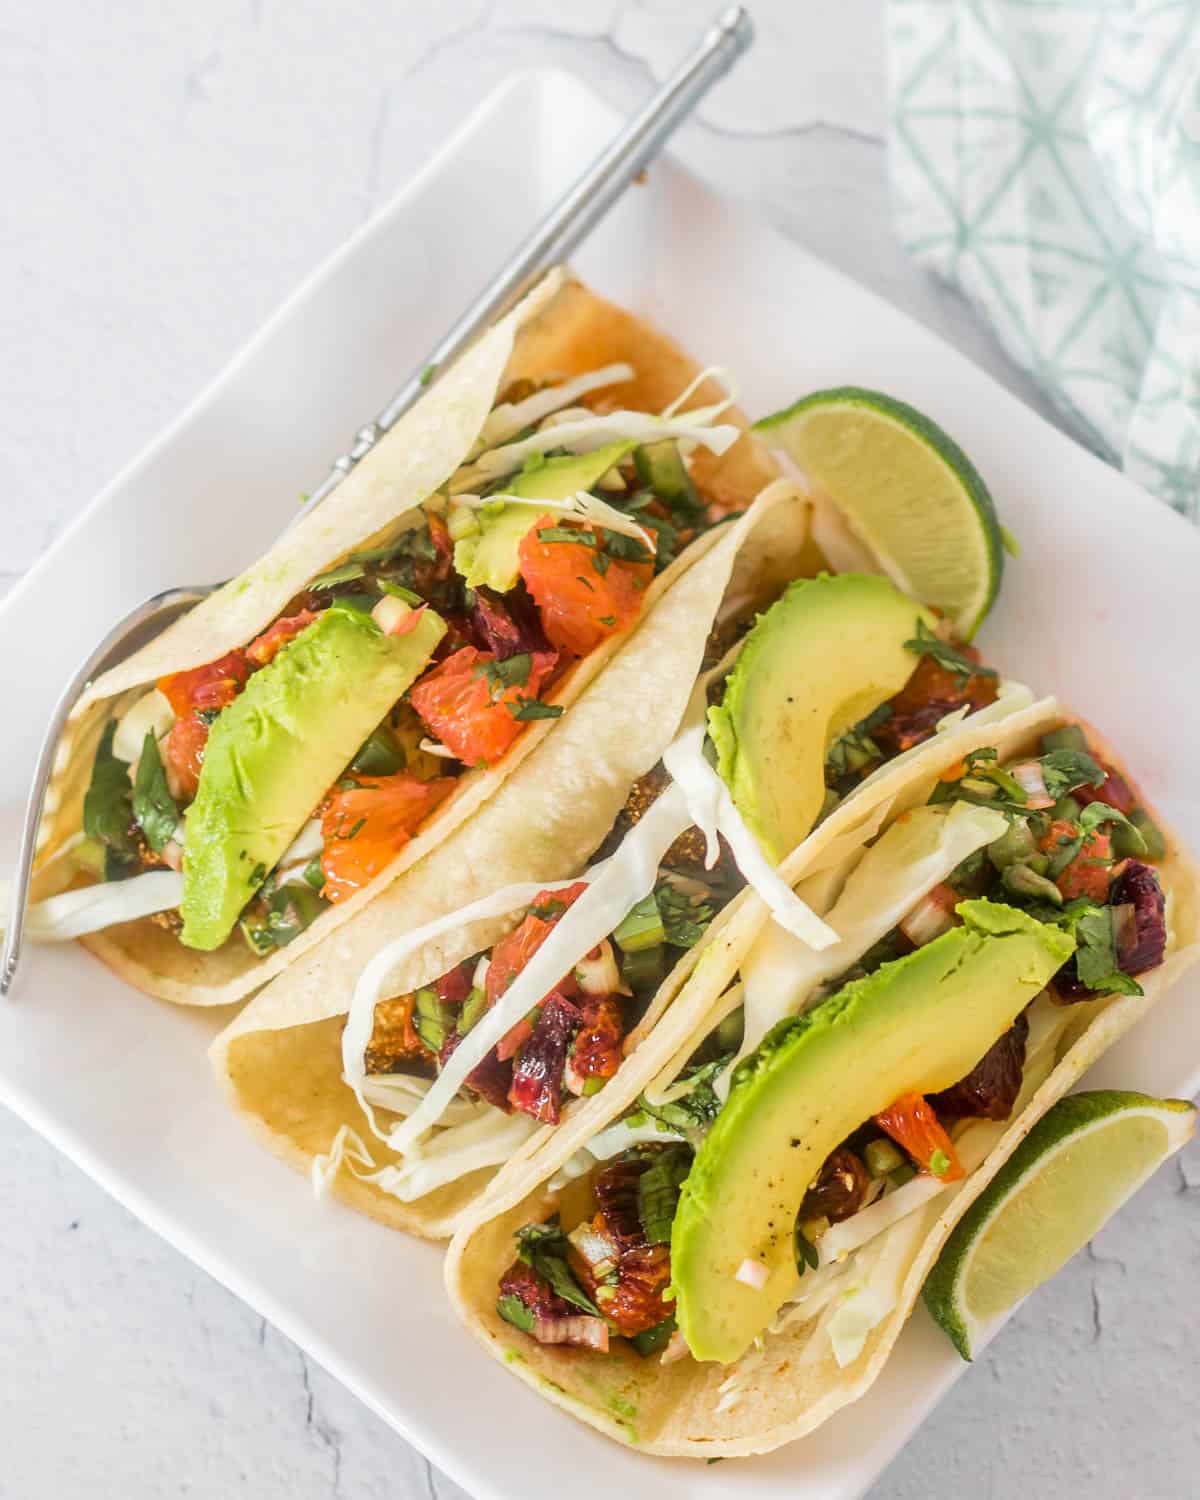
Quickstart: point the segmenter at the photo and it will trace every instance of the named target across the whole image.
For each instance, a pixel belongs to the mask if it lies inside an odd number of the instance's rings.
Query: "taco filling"
[[[807,1348],[849,1366],[897,1303],[911,1246],[929,1223],[924,1211],[976,1170],[1053,1069],[1068,1041],[1112,996],[1140,992],[1139,977],[1161,965],[1170,945],[1169,908],[1155,865],[1166,856],[1164,839],[1127,781],[1093,752],[1078,725],[1044,734],[1035,753],[1002,762],[995,749],[979,748],[941,776],[926,804],[903,813],[866,849],[826,914],[840,941],[818,953],[771,926],[743,961],[739,978],[712,1009],[702,1031],[624,1114],[567,1161],[551,1183],[558,1212],[517,1229],[512,1262],[495,1288],[498,1315],[533,1340],[611,1355],[626,1344],[640,1356],[711,1361],[732,1367],[721,1388],[721,1410],[738,1402],[766,1335],[809,1322],[816,1330]]]
[[[211,662],[166,676],[106,727],[94,757],[82,839],[70,852],[81,873],[126,888],[106,909],[108,922],[145,912],[133,881],[167,869],[179,878],[155,882],[157,919],[190,948],[216,950],[238,929],[253,955],[264,957],[291,943],[322,912],[369,885],[467,774],[497,767],[531,725],[562,715],[561,690],[576,664],[637,621],[649,582],[724,512],[692,479],[688,456],[699,446],[723,453],[739,431],[718,421],[728,401],[678,415],[696,381],[660,416],[622,409],[609,393],[634,377],[633,367],[617,363],[558,384],[520,382],[503,393],[466,461],[438,494],[407,516],[380,545],[352,554],[308,584],[257,638]]]
[[[875,773],[974,711],[1004,712],[1025,693],[935,634],[933,617],[885,580],[864,574],[794,582],[701,682],[684,732],[661,764],[635,784],[615,825],[582,879],[535,891],[512,888],[400,939],[376,956],[359,981],[343,1038],[344,1073],[378,1139],[406,1160],[378,1168],[362,1139],[344,1126],[315,1173],[325,1187],[343,1166],[407,1202],[479,1168],[498,1166],[541,1125],[557,1125],[570,1101],[598,1093],[617,1072],[627,1049],[653,1024],[694,962],[687,956],[734,898],[751,885],[773,906],[792,940],[811,956],[838,947],[838,928],[822,922],[778,874],[772,854],[787,838],[799,842]],[[520,915],[509,934],[412,993],[388,994],[388,972],[425,943],[482,916]],[[849,615],[859,622],[847,648],[830,664],[831,636],[840,636]],[[719,789],[714,820],[707,828],[709,780]]]

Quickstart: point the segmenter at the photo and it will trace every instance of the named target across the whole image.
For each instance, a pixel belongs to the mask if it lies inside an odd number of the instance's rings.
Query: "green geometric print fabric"
[[[911,255],[961,291],[991,323],[1008,353],[1035,378],[1083,441],[1184,515],[1200,522],[1200,0],[887,0],[891,100],[890,175],[899,233]]]

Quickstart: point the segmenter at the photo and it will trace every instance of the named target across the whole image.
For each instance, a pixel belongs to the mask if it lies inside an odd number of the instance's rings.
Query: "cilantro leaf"
[[[132,804],[133,815],[142,830],[151,849],[160,854],[173,837],[179,822],[178,807],[168,787],[165,771],[153,731],[147,731],[134,780]]]
[[[136,857],[137,845],[131,829],[133,821],[132,791],[126,762],[114,755],[113,745],[117,723],[115,718],[108,721],[98,746],[83,810],[83,828],[85,836],[102,844],[116,859],[105,864],[116,867],[125,862],[132,863]],[[119,878],[118,869],[111,876],[106,868],[106,878]]]
[[[602,527],[604,542],[603,550],[610,559],[642,562],[653,561],[652,555],[639,538]]]
[[[936,636],[922,618],[917,620],[917,637],[904,642],[904,647],[916,655],[930,657],[940,666],[964,680],[972,676],[997,678],[997,671],[976,664],[963,654]]]
[[[498,1297],[496,1310],[500,1317],[519,1329],[527,1333],[532,1333],[535,1325],[535,1316],[515,1294],[508,1293]]]
[[[1123,825],[1130,832],[1131,838],[1130,842],[1136,854],[1146,854],[1146,843],[1141,831],[1126,815],[1115,808],[1101,801],[1096,801],[1085,806],[1076,822],[1082,834],[1086,834],[1106,823]]]
[[[729,1064],[732,1054],[726,1054],[681,1076],[693,1082],[693,1087],[685,1094],[665,1104],[653,1106],[644,1094],[637,1099],[636,1110],[644,1120],[653,1120],[674,1132],[686,1132],[704,1128],[715,1119],[721,1108],[721,1103],[712,1085],[712,1079]]]
[[[544,719],[553,719],[563,715],[564,706],[547,704],[536,698],[520,698],[517,704],[505,703],[515,721],[526,722]]]
[[[1105,772],[1095,759],[1087,752],[1067,749],[1052,750],[1039,758],[1047,795],[1058,801],[1082,785],[1099,786],[1105,781]]]
[[[678,1144],[662,1149],[638,1179],[638,1208],[647,1244],[665,1244],[670,1242],[672,1224],[679,1197],[680,1188],[690,1169],[692,1152],[686,1145]]]
[[[555,1218],[548,1223],[526,1225],[516,1233],[518,1257],[545,1278],[557,1294],[574,1305],[595,1316],[600,1316],[599,1310],[579,1285],[566,1260],[568,1240]]]
[[[1120,971],[1117,961],[1112,907],[1088,904],[1084,909],[1074,911],[1072,923],[1077,942],[1076,969],[1080,982],[1088,988],[1099,993],[1143,994],[1141,987],[1134,979]]]
[[[545,543],[570,543],[595,548],[597,544],[595,534],[587,528],[574,528],[558,526],[538,528],[537,535],[539,540]]]
[[[711,905],[696,901],[676,888],[669,879],[660,881],[654,892],[654,900],[659,912],[667,942],[679,947],[690,948],[700,940],[714,915]]]
[[[500,700],[508,688],[524,686],[528,681],[532,664],[531,653],[519,653],[504,660],[480,663],[473,668],[473,674],[484,679],[488,684],[490,700],[494,703]]]

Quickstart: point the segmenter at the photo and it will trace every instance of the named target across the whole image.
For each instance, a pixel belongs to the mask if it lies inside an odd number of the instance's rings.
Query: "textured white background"
[[[23,572],[102,483],[198,391],[297,282],[417,168],[464,112],[506,75],[538,61],[573,68],[624,110],[641,100],[709,13],[702,0],[391,1],[185,0],[2,0],[0,21],[0,590]],[[0,1117],[0,1498],[30,1500],[90,1497],[297,1500],[457,1497],[460,1493],[282,1337],[146,1230],[10,1116]],[[1200,1490],[1200,1313],[1200,1149],[1174,1161],[1054,1284],[1033,1299],[880,1482],[873,1500],[1175,1500]],[[1029,400],[1037,400],[957,300],[907,265],[891,235],[885,176],[882,0],[843,0],[835,7],[757,0],[760,44],[681,138],[680,154],[723,189],[757,203],[791,235],[936,329]],[[86,1056],[63,1061],[86,1076]]]

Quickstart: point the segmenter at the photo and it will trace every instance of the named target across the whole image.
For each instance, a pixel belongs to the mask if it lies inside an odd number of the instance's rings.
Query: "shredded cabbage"
[[[536,392],[518,403],[501,403],[493,409],[486,420],[479,439],[472,451],[471,457],[484,450],[504,443],[527,427],[533,426],[552,413],[572,405],[582,396],[604,387],[633,380],[635,373],[634,367],[626,363],[614,363]]]
[[[635,1145],[686,1139],[681,1133],[653,1120],[642,1123],[633,1124],[626,1118],[617,1121],[598,1133],[564,1162],[548,1184],[552,1191],[558,1191],[572,1181],[588,1173],[597,1162],[607,1161]]]
[[[633,905],[653,890],[662,856],[691,820],[683,796],[671,786],[650,808],[610,857],[584,874],[588,889],[574,902],[505,993],[458,1044],[420,1104],[409,1117],[385,1133],[379,1129],[362,1094],[365,1050],[372,1031],[375,1005],[389,993],[393,975],[400,961],[437,935],[485,917],[504,915],[530,903],[540,891],[562,889],[575,882],[565,881],[543,886],[514,886],[406,935],[374,955],[357,982],[343,1039],[343,1062],[346,1079],[363,1106],[375,1132],[402,1156],[409,1153],[422,1134],[438,1123],[443,1111],[470,1074],[516,1022],[528,1013],[588,952],[610,934]]]
[[[859,1357],[872,1330],[888,1316],[898,1303],[904,1279],[919,1237],[924,1231],[923,1217],[917,1215],[900,1231],[881,1242],[876,1253],[870,1257],[870,1263],[857,1267],[854,1283],[840,1294],[822,1317],[839,1367],[846,1367]]]
[[[103,882],[63,892],[32,905],[27,914],[26,931],[32,940],[43,942],[68,941],[115,925],[177,908],[182,900],[182,876],[173,870],[155,870],[121,881]],[[0,884],[0,908],[7,915],[10,897],[9,882]],[[0,929],[7,923],[0,920]]]
[[[609,530],[631,536],[641,541],[652,554],[656,551],[656,537],[629,515],[586,491],[582,490],[565,499],[530,501],[523,497],[498,493],[483,497],[463,494],[454,496],[454,504],[476,509],[501,503],[521,506],[530,513],[531,521],[544,512],[561,512],[571,517],[592,522]]]
[[[1007,825],[1003,815],[991,809],[959,802],[917,808],[885,830],[848,875],[842,893],[827,915],[840,940],[818,953],[771,923],[741,965],[746,1001],[744,1037],[738,1060],[754,1050],[778,1020],[801,1013],[816,996],[821,985],[843,973],[898,924],[915,902],[945,879],[967,856],[1004,834]]]
[[[343,1167],[362,1181],[372,1183],[401,1202],[412,1202],[475,1171],[504,1164],[538,1127],[534,1118],[518,1112],[508,1115],[492,1108],[487,1114],[439,1133],[427,1146],[402,1165],[386,1164],[378,1168],[361,1138],[347,1124],[340,1127],[327,1153],[314,1159],[310,1173],[315,1194],[320,1197],[328,1190]]]
[[[794,892],[763,853],[760,844],[740,816],[726,785],[704,755],[704,726],[705,692],[703,683],[693,695],[681,732],[663,755],[664,765],[687,799],[692,821],[704,834],[706,841],[706,865],[711,868],[718,854],[717,832],[727,840],[741,873],[770,910],[777,923],[812,948],[825,949],[837,942],[837,932],[821,920]]]

